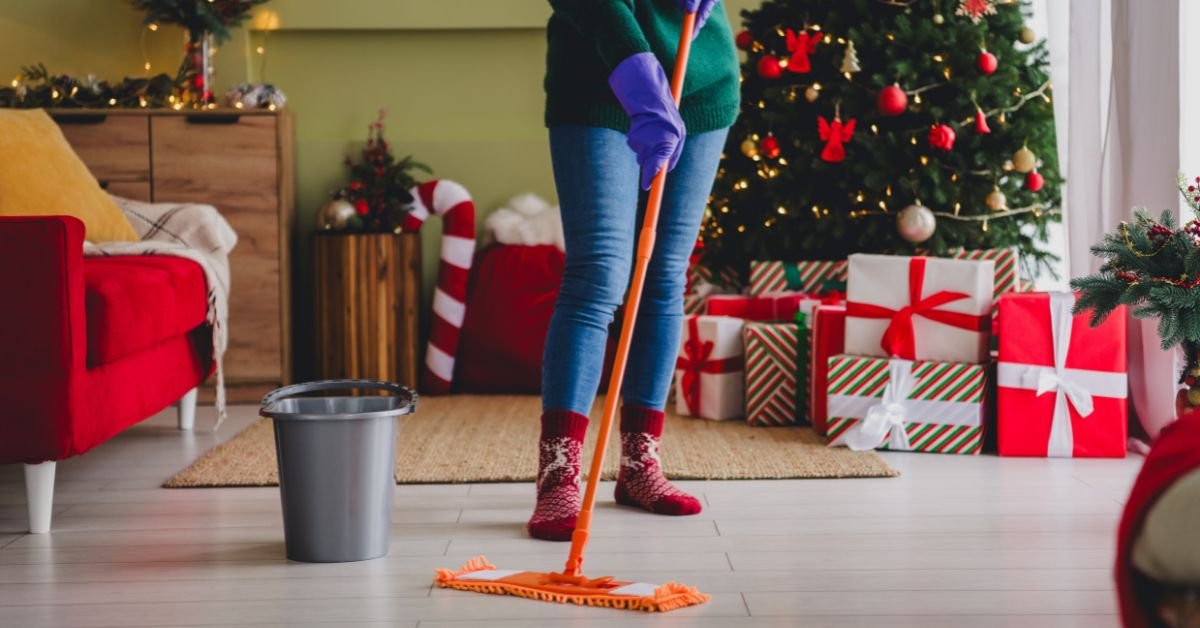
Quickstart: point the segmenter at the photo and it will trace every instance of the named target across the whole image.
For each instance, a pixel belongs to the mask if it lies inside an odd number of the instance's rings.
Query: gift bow
[[[710,359],[714,346],[714,342],[701,340],[698,327],[699,317],[693,316],[688,318],[688,336],[682,346],[684,356],[677,358],[676,368],[683,371],[681,382],[683,395],[689,414],[700,417],[700,374],[705,373],[717,374],[735,372],[742,369],[742,360],[739,356],[717,360]]]
[[[922,299],[926,261],[925,257],[912,257],[909,262],[909,304],[897,310],[869,303],[851,302],[847,303],[847,317],[891,320],[882,338],[881,347],[890,356],[910,360],[915,359],[915,334],[913,317],[918,316],[950,326],[971,331],[985,331],[990,324],[990,317],[936,309],[944,305],[969,298],[967,293],[948,291],[940,291]]]
[[[871,450],[881,446],[886,439],[889,444],[889,449],[900,451],[912,450],[907,433],[908,413],[907,402],[914,389],[915,380],[912,361],[892,358],[889,362],[889,380],[883,391],[881,402],[869,408],[863,420],[847,432],[843,442],[851,449],[857,451]]]
[[[1072,311],[1075,301],[1074,293],[1065,292],[1049,294],[1053,358],[1054,367],[1001,362],[998,368],[998,382],[1001,387],[1032,389],[1039,396],[1055,390],[1056,397],[1047,449],[1047,457],[1072,457],[1074,449],[1072,425],[1068,403],[1085,419],[1094,411],[1093,394],[1099,394],[1106,397],[1123,398],[1127,397],[1127,379],[1124,373],[1069,369],[1065,365],[1070,346],[1073,320]]]

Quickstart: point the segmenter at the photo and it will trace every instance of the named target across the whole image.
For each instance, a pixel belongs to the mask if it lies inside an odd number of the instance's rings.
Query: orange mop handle
[[[577,576],[581,574],[583,552],[588,541],[592,513],[610,433],[618,408],[618,400],[622,385],[645,279],[655,244],[657,223],[668,169],[664,166],[655,176],[650,189],[642,228],[638,240],[632,280],[628,295],[611,375],[583,502],[573,535],[571,549],[564,570],[564,576]],[[686,13],[683,20],[671,82],[671,92],[677,107],[680,102],[696,17],[695,13]]]

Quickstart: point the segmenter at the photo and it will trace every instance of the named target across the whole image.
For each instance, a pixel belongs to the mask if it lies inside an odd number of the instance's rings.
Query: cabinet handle
[[[235,124],[239,122],[240,118],[240,114],[189,114],[184,117],[186,122],[192,124]]]
[[[56,114],[51,117],[57,124],[99,124],[104,122],[108,118],[107,114],[84,114],[72,115]]]

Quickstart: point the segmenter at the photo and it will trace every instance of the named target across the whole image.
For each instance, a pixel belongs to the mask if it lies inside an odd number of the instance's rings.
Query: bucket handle
[[[390,382],[377,380],[347,379],[329,379],[290,385],[275,390],[267,394],[261,402],[261,407],[266,408],[279,400],[302,394],[328,390],[365,389],[382,390],[394,393],[398,396],[407,397],[411,402],[415,403],[418,397],[417,393],[410,388]]]

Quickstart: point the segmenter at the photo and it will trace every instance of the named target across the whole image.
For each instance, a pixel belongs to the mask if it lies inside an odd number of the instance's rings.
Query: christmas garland
[[[162,73],[146,78],[127,77],[115,83],[97,79],[92,75],[82,78],[64,74],[52,75],[42,63],[31,66],[23,67],[19,78],[0,88],[0,107],[13,108],[150,108],[177,107],[180,93],[184,85],[182,79]]]

